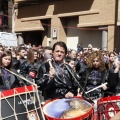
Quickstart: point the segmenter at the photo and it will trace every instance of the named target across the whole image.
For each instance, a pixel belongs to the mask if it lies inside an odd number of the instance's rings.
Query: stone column
[[[108,49],[111,53],[114,49],[114,44],[115,36],[114,32],[115,30],[115,26],[113,25],[109,26],[108,27]]]
[[[21,34],[19,34],[18,37],[18,45],[25,43],[24,42],[23,38]]]
[[[107,40],[108,36],[108,32],[104,30],[102,32],[102,50],[107,50],[108,45]]]

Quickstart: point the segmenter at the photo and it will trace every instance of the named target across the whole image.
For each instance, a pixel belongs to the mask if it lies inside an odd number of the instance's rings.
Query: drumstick
[[[31,84],[37,87],[38,86],[34,83],[28,80],[24,77],[13,72],[5,68],[4,69],[18,77]]]
[[[107,82],[105,83],[100,85],[86,92],[86,94],[91,92],[99,88],[104,87],[102,86],[109,84]]]

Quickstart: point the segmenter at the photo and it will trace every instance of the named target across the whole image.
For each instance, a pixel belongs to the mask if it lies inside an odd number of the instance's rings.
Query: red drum
[[[41,110],[41,106],[40,104],[38,95],[37,90],[35,86],[23,86],[25,87],[16,88],[9,90],[5,90],[7,91],[0,92],[0,119],[3,120],[43,120],[43,115]]]
[[[72,98],[68,99],[64,98],[63,99],[59,99],[49,100],[48,103],[47,101],[43,107],[43,112],[47,120],[93,120],[94,114],[94,109],[93,104],[90,103],[82,98]],[[73,115],[77,113],[75,112],[82,112],[77,110],[80,108],[75,109],[71,109],[70,106],[69,101],[77,99],[80,99],[84,100],[84,102],[85,104],[82,105],[85,105],[86,103],[89,105],[90,105],[90,108],[85,114],[77,116],[77,117],[61,118],[60,116],[64,113],[66,113],[66,115],[71,114]]]
[[[97,103],[98,109],[97,107],[98,111],[98,120],[108,120],[112,117],[119,111],[120,111],[120,96],[110,96],[112,97],[107,97],[99,99]]]

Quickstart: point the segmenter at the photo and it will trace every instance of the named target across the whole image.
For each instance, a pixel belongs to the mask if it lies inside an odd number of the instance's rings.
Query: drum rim
[[[94,112],[94,104],[91,104],[91,108],[88,112],[83,115],[72,118],[65,118],[64,120],[71,120],[79,118],[86,118]],[[59,99],[57,97],[56,99],[48,100],[42,107],[43,112],[47,119],[48,118],[59,120],[63,120],[64,119],[62,118],[55,118],[51,116],[49,116],[45,113],[44,108],[47,104],[57,100]],[[84,99],[81,97],[76,97],[76,96],[73,98],[79,98]]]
[[[12,89],[3,91],[0,92],[0,99],[8,98],[11,97],[19,95],[26,93],[33,92],[35,92],[36,88],[34,85],[30,85],[32,86],[25,86]],[[15,92],[16,91],[18,92]]]
[[[100,120],[102,120],[102,115],[104,114],[106,118],[107,117],[107,119],[110,119],[111,118],[108,113],[109,111],[107,111],[107,107],[109,107],[109,105],[112,105],[110,107],[113,107],[115,109],[114,112],[117,112],[118,108],[115,107],[119,107],[117,106],[117,102],[120,102],[120,96],[109,96],[109,97],[104,97],[104,98],[101,98],[97,101],[97,106],[98,106],[98,114],[99,114]],[[103,111],[101,109],[102,106],[104,106],[104,110]],[[114,105],[114,104],[116,104]],[[115,106],[116,105],[116,106]]]
[[[100,98],[97,102],[98,104],[103,103],[105,103],[110,101],[117,102],[115,101],[120,101],[120,96],[110,96],[108,97]]]

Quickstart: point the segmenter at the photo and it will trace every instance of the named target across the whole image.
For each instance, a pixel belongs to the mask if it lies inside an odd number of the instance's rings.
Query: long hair
[[[5,50],[0,57],[0,66],[3,66],[2,62],[2,58],[7,56],[11,56],[11,62],[10,63],[6,68],[10,70],[11,68],[12,70],[12,55],[10,51],[9,50]]]
[[[27,52],[27,60],[30,64],[34,64],[34,53],[32,49],[28,49],[30,50]]]
[[[110,69],[111,64],[110,59],[107,65],[107,68]],[[112,52],[109,53],[109,59],[112,54],[114,55],[114,53]]]
[[[93,62],[96,57],[97,57],[100,63],[99,68],[100,71],[103,71],[105,69],[105,65],[103,56],[101,52],[99,51],[94,51],[96,52],[91,52],[93,53],[89,54],[86,62],[88,66],[88,68],[92,68],[93,66]]]
[[[37,56],[37,61],[36,61],[37,63],[40,59],[40,55],[38,51],[34,49],[33,48],[33,53],[35,53],[36,51],[38,58]],[[35,60],[34,59],[34,61],[35,61]]]

